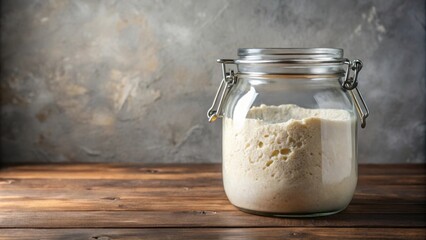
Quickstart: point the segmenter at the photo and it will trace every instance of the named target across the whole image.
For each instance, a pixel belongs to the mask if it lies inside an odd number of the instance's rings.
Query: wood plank
[[[426,227],[426,218],[425,214],[400,213],[396,214],[391,214],[376,213],[372,214],[360,213],[348,213],[316,218],[277,218],[257,216],[237,211],[225,211],[221,212],[211,211],[178,211],[174,212],[156,211],[81,211],[21,212],[12,211],[10,212],[2,212],[0,216],[0,228],[117,228],[124,227],[128,228],[153,227],[312,227],[316,226],[321,227]]]
[[[92,211],[105,210],[112,211],[132,211],[136,210],[143,211],[147,210],[154,211],[171,211],[172,209],[186,211],[197,210],[207,210],[214,211],[219,209],[222,210],[234,210],[234,207],[225,199],[212,199],[208,200],[190,199],[175,199],[167,201],[165,197],[157,197],[140,199],[134,198],[126,198],[116,199],[113,197],[108,197],[101,199],[36,199],[32,198],[23,200],[11,199],[8,201],[1,201],[0,206],[0,214],[5,211],[79,211],[77,210]]]
[[[112,188],[104,187],[98,188],[94,187],[90,188],[71,189],[63,188],[49,188],[3,189],[0,185],[0,211],[9,211],[13,210],[26,211],[87,210],[87,211],[108,210],[114,211],[119,210],[195,210],[199,209],[208,210],[229,210],[233,209],[228,200],[221,186],[195,187],[146,188],[142,187],[128,188]],[[402,186],[398,185],[382,186],[366,186],[360,185],[357,190],[350,205],[382,205],[386,204],[397,205],[415,204],[420,205],[425,205],[426,193],[422,187],[416,186]],[[189,182],[186,186],[190,186]]]
[[[320,228],[299,228],[289,227],[287,228],[184,228],[166,228],[160,229],[156,228],[142,229],[43,229],[2,229],[0,232],[0,239],[20,239],[24,240],[43,239],[62,239],[66,240],[91,239],[95,240],[120,239],[156,239],[160,240],[169,239],[250,239],[289,239],[293,240],[304,239],[345,239],[349,240],[356,239],[409,239],[418,240],[426,238],[426,230],[419,228]]]
[[[186,179],[175,179],[171,180],[165,179],[129,179],[125,180],[117,179],[56,179],[53,181],[48,181],[44,179],[31,178],[27,179],[7,178],[0,178],[0,190],[6,190],[10,189],[14,190],[27,189],[47,189],[45,190],[58,189],[88,190],[92,190],[108,189],[113,190],[126,188],[131,189],[136,189],[141,187],[148,188],[167,188],[174,187],[178,188],[205,187],[222,187],[222,178],[213,178],[197,178],[196,181],[192,178]],[[426,175],[416,175],[388,176],[384,175],[376,176],[359,176],[358,186],[369,185],[424,185],[423,188],[426,188]]]
[[[426,186],[415,186],[395,185],[391,185],[387,186],[383,185],[358,185],[353,199],[353,203],[361,203],[365,204],[374,203],[417,203],[426,204]]]
[[[358,179],[358,185],[426,185],[426,174],[421,175],[419,174],[413,174],[409,175],[360,175]]]
[[[0,178],[36,178],[83,179],[146,179],[146,176],[150,176],[156,179],[157,174],[165,177],[176,176],[178,179],[193,174],[198,177],[202,174],[209,177],[221,177],[221,168],[220,164],[178,164],[172,165],[150,164],[78,164],[74,165],[68,164],[44,164],[40,165],[7,166],[0,169]],[[379,165],[371,164],[359,165],[359,176],[378,175],[384,175],[388,176],[397,175],[426,175],[426,164]]]
[[[41,200],[33,199],[29,201],[17,201],[15,204],[13,201],[5,202],[0,204],[1,212],[6,211],[56,211],[60,210],[75,211],[79,210],[92,211],[106,210],[111,211],[166,211],[170,209],[182,210],[183,211],[200,210],[215,211],[219,210],[224,211],[234,210],[234,208],[226,199],[222,200],[213,199],[208,201],[186,200],[176,200],[169,202],[165,201],[160,198],[151,198],[153,199],[142,201],[136,201],[133,199],[121,199],[117,200],[113,199],[103,199],[98,201],[94,200],[80,199],[76,199],[72,201],[57,199],[45,199]],[[356,212],[375,213],[379,212],[384,213],[425,213],[425,204],[352,204],[348,207]]]
[[[0,201],[0,213],[4,211],[86,211],[100,211],[104,210],[113,211],[168,211],[172,210],[189,211],[205,210],[206,211],[231,211],[235,209],[226,198],[216,199],[202,199],[194,198],[190,199],[178,198],[172,198],[167,201],[165,197],[139,198],[125,198],[106,197],[97,199],[66,199],[56,198],[48,199],[44,198],[38,199],[34,198],[20,199],[12,198]],[[361,204],[354,202],[349,205],[350,212],[363,213],[425,213],[426,204],[384,203],[377,200],[377,203]]]
[[[169,197],[187,199],[208,199],[212,198],[221,199],[227,199],[223,187],[219,186],[210,186],[208,187],[202,187],[156,188],[147,188],[143,187],[115,189],[101,188],[79,189],[54,189],[0,189],[0,200],[14,199],[17,200],[21,199],[42,198],[50,199],[52,198],[69,199],[71,200],[76,198],[93,199],[113,198],[115,199],[130,198],[139,199],[155,197]],[[357,187],[353,201],[357,203],[365,201],[371,202],[377,200],[383,202],[425,203],[426,195],[425,187],[392,185],[388,186],[366,186],[362,185]]]

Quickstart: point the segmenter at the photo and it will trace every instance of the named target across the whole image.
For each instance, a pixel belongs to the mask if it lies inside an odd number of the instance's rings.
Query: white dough
[[[292,105],[270,106],[263,105],[249,109],[246,118],[240,121],[233,120],[229,118],[224,118],[223,157],[223,175],[225,191],[230,201],[237,207],[255,211],[277,213],[316,213],[342,210],[348,205],[352,198],[357,183],[357,169],[355,151],[355,119],[348,111],[333,109],[307,109]]]

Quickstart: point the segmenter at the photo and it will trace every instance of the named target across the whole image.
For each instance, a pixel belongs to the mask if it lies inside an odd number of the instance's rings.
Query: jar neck
[[[290,64],[247,64],[241,63],[237,65],[238,73],[249,75],[299,75],[308,76],[312,75],[312,78],[314,78],[321,75],[327,77],[331,76],[339,77],[344,76],[345,72],[345,65],[340,63],[336,64],[319,64],[311,65],[303,64],[305,65]]]
[[[292,87],[301,88],[336,88],[341,89],[341,82],[343,76],[331,75],[268,75],[260,75],[242,74],[238,74],[237,82],[239,82],[239,84],[256,86],[267,85],[272,88],[275,86],[279,88],[283,87],[288,88],[294,88]]]

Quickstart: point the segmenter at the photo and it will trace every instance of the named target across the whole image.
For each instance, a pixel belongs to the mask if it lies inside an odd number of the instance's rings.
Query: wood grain
[[[364,213],[343,213],[325,217],[313,218],[276,218],[257,216],[248,214],[238,211],[207,211],[203,210],[193,211],[171,211],[61,211],[39,212],[32,211],[28,212],[1,212],[0,219],[0,227],[7,228],[17,227],[20,228],[82,228],[86,227],[101,228],[126,227],[136,228],[157,227],[290,227],[317,226],[324,227],[426,227],[426,219],[424,214],[420,213],[376,213],[372,214]]]
[[[16,236],[25,239],[43,238],[50,239],[115,239],[145,237],[151,239],[183,239],[194,238],[213,239],[231,237],[244,239],[248,238],[295,239],[340,239],[344,237],[350,239],[368,238],[375,239],[424,239],[426,223],[426,165],[415,164],[389,165],[360,165],[358,186],[354,197],[348,208],[341,213],[326,217],[300,219],[263,217],[247,214],[239,211],[229,203],[223,190],[221,175],[221,166],[217,164],[175,164],[171,165],[151,164],[49,164],[45,165],[29,165],[7,166],[0,170],[0,239],[10,239]]]
[[[426,230],[419,228],[315,228],[311,228],[307,227],[301,228],[288,227],[284,228],[172,228],[160,229],[156,228],[138,229],[22,229],[18,231],[14,229],[5,229],[0,232],[0,239],[20,239],[24,240],[43,239],[59,239],[66,240],[87,239],[91,240],[130,239],[152,239],[156,240],[173,239],[252,239],[263,239],[276,240],[280,239],[298,240],[302,239],[304,240],[339,239],[351,240],[358,239],[376,239],[383,240],[390,239],[397,240],[399,239],[404,240],[408,239],[421,240],[425,239],[426,235]]]
[[[30,190],[1,190],[0,197],[0,211],[10,211],[14,210],[27,211],[52,211],[63,210],[74,211],[83,210],[87,211],[106,210],[135,210],[139,211],[148,210],[157,210],[166,211],[171,209],[190,210],[232,210],[235,208],[229,203],[222,188],[204,187],[182,188],[153,188],[117,189],[109,191],[106,189],[77,190],[73,189],[67,190],[54,189]],[[395,206],[410,204],[424,205],[426,194],[424,190],[410,186],[397,187],[393,186],[376,187],[360,186],[352,201],[351,206],[356,206],[361,205],[367,209],[372,205],[382,205],[383,201]]]

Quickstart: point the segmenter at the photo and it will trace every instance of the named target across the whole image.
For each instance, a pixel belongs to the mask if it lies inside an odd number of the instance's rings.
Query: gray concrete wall
[[[363,59],[365,66],[361,74],[360,86],[372,110],[367,129],[359,132],[359,161],[384,163],[405,162],[425,162],[425,0],[335,1],[255,1],[229,0],[155,1],[151,0],[103,1],[41,1],[1,0],[1,157],[4,162],[72,162],[76,161],[97,162],[101,161],[120,162],[221,162],[221,123],[209,124],[205,115],[220,81],[220,69],[215,60],[222,57],[234,58],[238,47],[336,47],[345,49],[345,56]]]

